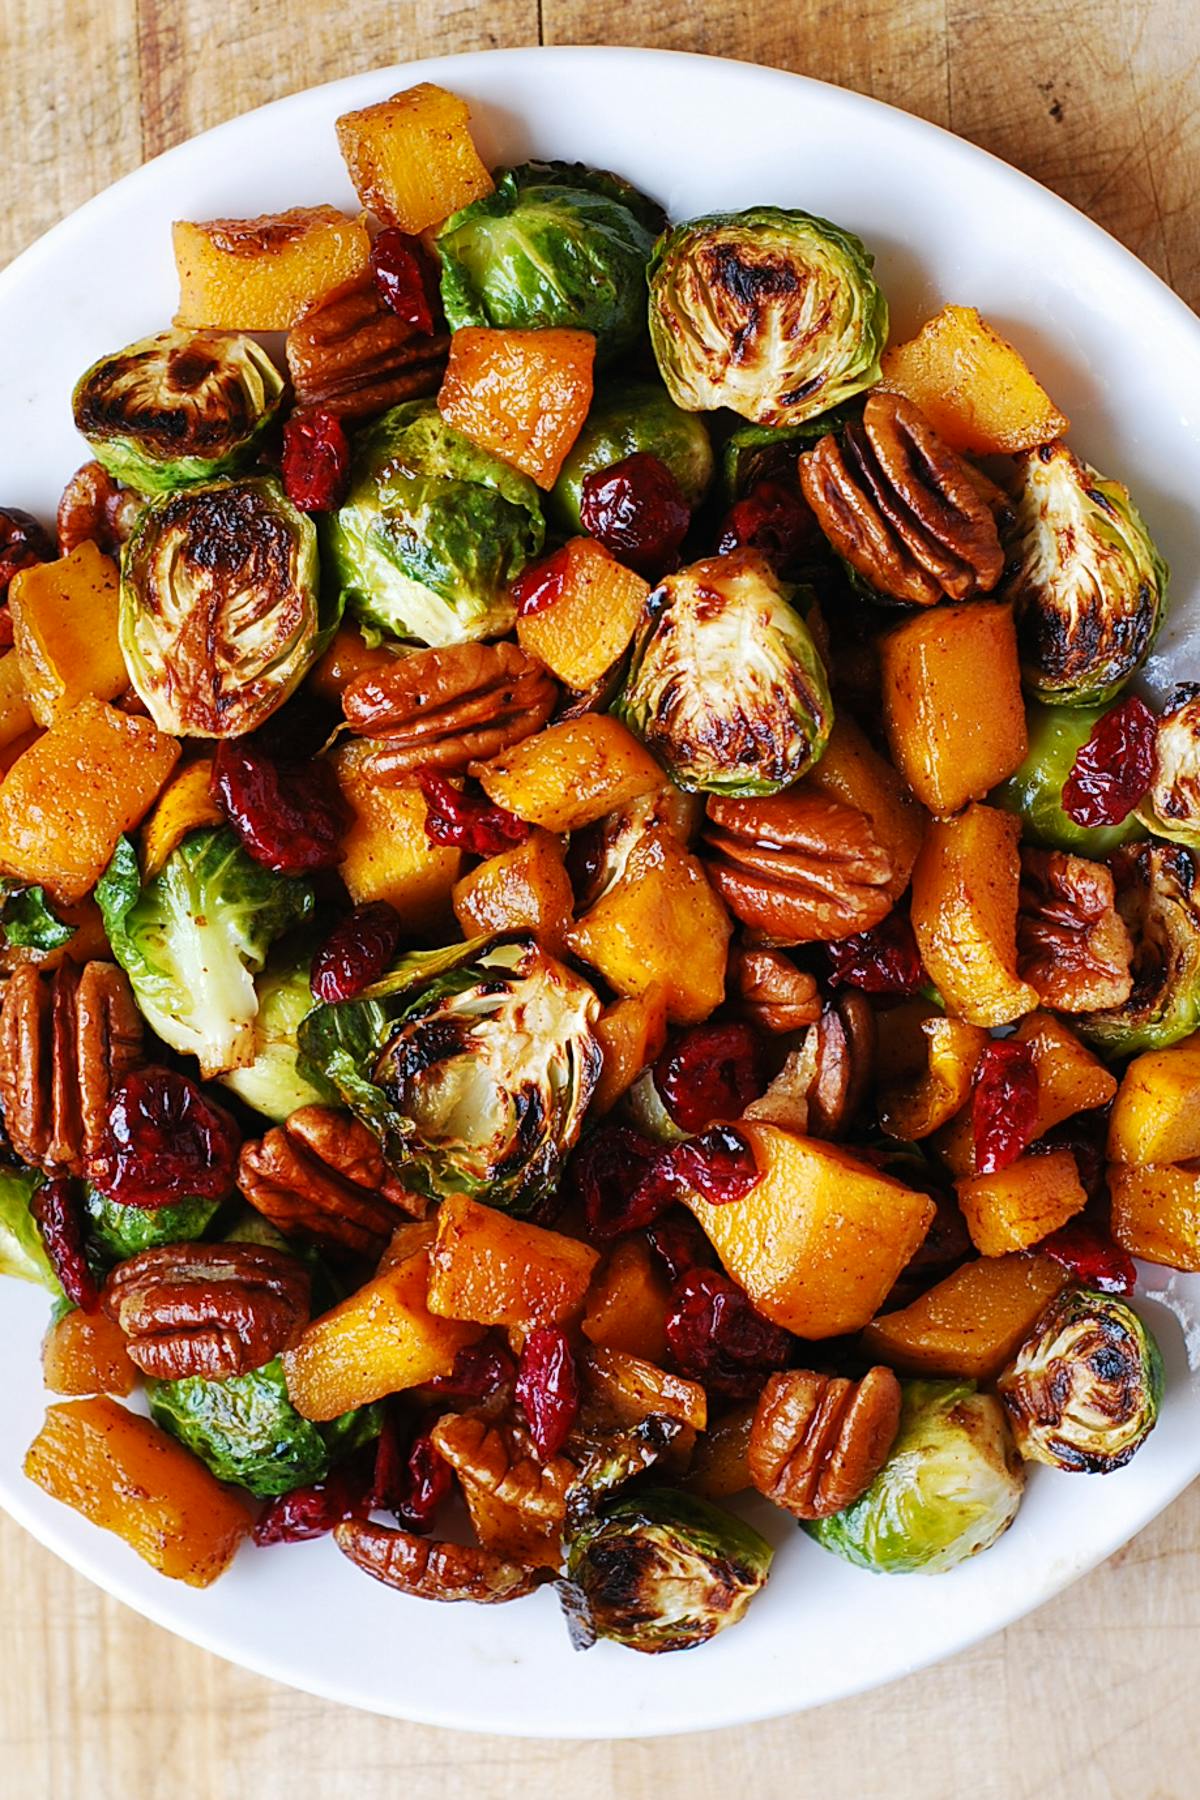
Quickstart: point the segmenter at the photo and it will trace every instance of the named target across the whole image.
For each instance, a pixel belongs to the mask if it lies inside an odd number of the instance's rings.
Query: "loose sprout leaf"
[[[151,1208],[126,1204],[107,1198],[89,1186],[85,1189],[84,1206],[89,1261],[104,1270],[147,1249],[174,1242],[193,1242],[202,1239],[219,1209],[220,1202],[194,1197],[160,1207]]]
[[[281,1360],[276,1358],[260,1368],[219,1382],[193,1376],[172,1382],[151,1381],[147,1385],[151,1416],[204,1462],[218,1479],[238,1483],[260,1498],[268,1498],[323,1479],[330,1465],[330,1449],[318,1426],[301,1417],[289,1401]],[[348,1438],[353,1433],[338,1419]]]
[[[56,1296],[62,1295],[60,1285],[47,1256],[40,1233],[30,1211],[30,1202],[42,1180],[41,1175],[29,1170],[0,1169],[0,1273],[39,1284]]]
[[[0,912],[0,922],[6,942],[11,946],[36,949],[45,952],[55,950],[70,941],[76,929],[60,920],[47,900],[44,889],[39,885],[18,889],[6,899]]]

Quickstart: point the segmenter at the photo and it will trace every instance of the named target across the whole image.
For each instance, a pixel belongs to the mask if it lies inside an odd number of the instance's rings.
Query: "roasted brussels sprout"
[[[808,213],[765,206],[702,217],[668,230],[657,243],[650,271],[650,334],[659,368],[674,401],[689,411],[726,407],[755,423],[774,427],[811,419],[872,385],[880,376],[879,357],[888,332],[888,306],[871,272],[874,260],[854,234]]]
[[[51,907],[41,885],[15,886],[5,893],[0,907],[0,935],[8,946],[48,952],[60,948],[70,940],[77,928],[63,922]],[[9,885],[0,880],[0,893]]]
[[[707,430],[701,419],[676,407],[660,383],[622,378],[606,385],[597,397],[548,497],[547,507],[556,526],[567,535],[582,531],[580,510],[584,477],[638,453],[651,453],[671,471],[687,503],[695,510],[707,491],[713,472],[713,453]]]
[[[1200,897],[1196,853],[1175,844],[1146,843],[1123,848],[1112,857],[1117,907],[1134,940],[1133,985],[1129,999],[1118,1007],[1073,1016],[1076,1029],[1103,1055],[1111,1059],[1167,1047],[1190,1035],[1200,1024]]]
[[[772,1547],[745,1522],[699,1497],[664,1488],[642,1488],[636,1495],[610,1502],[573,1537],[568,1550],[565,1581],[560,1590],[574,1644],[583,1649],[602,1636],[648,1654],[693,1648],[739,1620],[767,1578],[773,1555]]]
[[[156,494],[244,469],[277,411],[284,391],[283,378],[265,351],[248,335],[221,331],[172,329],[137,342],[94,363],[77,382],[73,397],[74,422],[102,466],[117,480],[145,494]]]
[[[403,957],[391,973],[355,999],[316,1007],[300,1026],[301,1071],[327,1080],[346,1105],[380,1137],[389,1162],[414,1189],[436,1198],[457,1192],[483,1195],[491,1206],[528,1212],[555,1187],[566,1154],[576,1141],[599,1074],[601,1055],[594,1029],[601,1003],[587,983],[542,951],[531,937],[479,940]]]
[[[532,162],[499,173],[494,191],[452,216],[439,230],[436,242],[442,265],[441,295],[451,330],[467,326],[527,328],[572,327],[593,332],[600,366],[635,345],[645,330],[645,269],[664,217],[656,205],[619,177],[575,164]]]
[[[1160,1351],[1148,1327],[1121,1299],[1085,1288],[1064,1293],[1048,1307],[998,1384],[1021,1456],[1068,1472],[1107,1473],[1124,1466],[1142,1445],[1157,1421],[1164,1383]]]
[[[0,1169],[0,1273],[41,1285],[56,1295],[62,1294],[60,1285],[47,1256],[40,1233],[30,1210],[30,1202],[42,1179],[39,1174],[28,1170]]]
[[[279,1123],[301,1107],[329,1099],[328,1090],[303,1077],[297,1067],[299,1024],[315,1004],[310,987],[308,956],[273,959],[255,983],[258,1006],[253,1023],[253,1060],[220,1076],[221,1081],[252,1108]]]
[[[1023,1495],[1024,1473],[1000,1402],[993,1395],[977,1393],[972,1382],[915,1380],[904,1383],[900,1428],[887,1461],[862,1498],[841,1512],[802,1527],[825,1548],[872,1572],[933,1574],[946,1571],[994,1543],[1013,1521]]]
[[[1155,744],[1154,774],[1148,794],[1137,812],[1137,818],[1155,834],[1200,850],[1200,683],[1184,683],[1176,687],[1168,699],[1159,720]]]
[[[164,494],[146,504],[122,553],[119,637],[131,681],[159,728],[173,734],[225,739],[253,731],[292,694],[332,636],[342,611],[335,589],[326,602],[320,596],[316,527],[289,500],[274,477],[255,476],[210,482]]]
[[[537,488],[528,477],[476,445],[443,421],[433,398],[393,407],[355,437],[347,501],[323,520],[324,539],[332,574],[365,632],[414,639],[434,647],[503,634],[514,621],[507,585],[544,544],[544,524]]]
[[[144,1250],[175,1242],[193,1242],[202,1238],[220,1207],[220,1202],[196,1197],[159,1207],[143,1207],[111,1200],[88,1185],[84,1198],[89,1260],[104,1269],[134,1256]]]
[[[1023,818],[1026,838],[1038,844],[1100,860],[1122,844],[1144,836],[1144,827],[1132,812],[1119,826],[1089,827],[1077,824],[1063,809],[1062,792],[1078,754],[1107,708],[1047,707],[1031,702],[1027,707],[1028,751],[1017,771],[991,796],[996,803]]]
[[[253,977],[262,971],[273,940],[310,916],[315,902],[308,882],[275,875],[250,858],[229,829],[212,826],[187,834],[154,878],[142,886],[136,851],[128,838],[121,841],[95,892],[113,954],[129,977],[139,1009],[162,1040],[176,1050],[197,1055],[205,1078],[254,1063],[255,1053],[254,1021],[260,1004]]]
[[[701,562],[666,578],[651,596],[634,644],[625,687],[613,710],[643,739],[679,788],[741,796],[773,793],[792,784],[822,755],[832,724],[833,710],[825,671],[811,635],[764,556],[747,548]]]
[[[1014,523],[1007,547],[1011,571],[1003,591],[1015,606],[1023,679],[1029,691],[1041,701],[1080,706],[1098,705],[1114,697],[1145,660],[1164,616],[1169,573],[1123,483],[1100,476],[1059,440],[1024,453],[1018,460],[1020,480],[1013,498]]]

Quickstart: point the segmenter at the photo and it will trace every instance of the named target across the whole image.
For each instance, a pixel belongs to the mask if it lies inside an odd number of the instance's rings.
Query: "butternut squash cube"
[[[518,619],[517,636],[523,648],[537,658],[570,688],[580,691],[591,689],[623,654],[632,639],[650,592],[649,584],[616,560],[602,545],[590,538],[571,539],[561,552],[564,562],[560,595],[543,610]]]
[[[463,99],[431,83],[421,83],[382,102],[341,116],[336,123],[338,143],[361,203],[385,223],[415,235],[439,223],[474,200],[492,191],[494,184],[473,143],[468,127],[469,107]]]
[[[836,715],[827,745],[815,767],[804,778],[804,786],[863,814],[869,819],[876,839],[887,851],[896,869],[887,891],[894,903],[907,888],[928,822],[926,812],[897,769],[874,750],[861,728],[843,710]]]
[[[955,818],[931,822],[912,876],[912,924],[925,967],[940,992],[948,1012],[972,1024],[990,1028],[1013,1021],[1038,1007],[1038,993],[1018,976],[1016,930],[1020,869],[1018,847],[1021,824],[1017,817],[988,806],[973,804]]]
[[[55,1404],[47,1408],[44,1425],[25,1456],[24,1474],[54,1498],[72,1507],[90,1522],[114,1533],[160,1573],[195,1587],[207,1587],[224,1572],[254,1522],[248,1506],[233,1491],[223,1486],[195,1456],[146,1418],[131,1413],[106,1395]]]
[[[1174,1164],[1200,1157],[1200,1032],[1168,1049],[1147,1052],[1133,1059],[1122,1077],[1109,1123],[1108,1154],[1114,1161],[1135,1164]]]
[[[983,455],[1015,452],[1035,447],[1067,432],[1069,422],[1036,379],[1017,350],[995,331],[973,307],[948,305],[924,324],[913,339],[886,350],[882,358],[881,389],[904,395],[920,407],[944,441],[956,450]]]
[[[437,1316],[485,1325],[533,1326],[562,1323],[580,1311],[599,1256],[590,1246],[557,1232],[509,1216],[463,1195],[446,1198],[438,1210],[429,1284],[429,1307]]]
[[[667,1357],[665,1322],[671,1288],[645,1237],[622,1238],[610,1249],[593,1278],[582,1323],[582,1332],[595,1346],[624,1352],[660,1365]]]
[[[528,330],[467,327],[455,331],[437,404],[444,419],[471,440],[525,473],[543,490],[552,488],[586,417],[592,399],[595,338],[589,331],[559,328]]]
[[[406,933],[430,937],[443,929],[452,917],[451,896],[463,868],[463,854],[455,848],[433,844],[425,834],[426,804],[417,782],[384,787],[371,783],[363,764],[372,749],[370,740],[357,740],[340,749],[333,758],[338,784],[352,811],[352,822],[342,841],[344,859],[338,869],[355,905],[383,899],[393,905],[403,917]]]
[[[1182,1271],[1200,1272],[1200,1163],[1184,1166],[1110,1164],[1108,1180],[1112,1203],[1111,1228],[1114,1240],[1132,1255]]]
[[[13,648],[0,655],[0,751],[18,744],[33,732],[35,722],[25,690],[23,672],[20,661]]]
[[[343,693],[352,680],[361,674],[382,672],[393,668],[398,660],[395,652],[382,644],[373,646],[367,644],[356,624],[344,624],[339,627],[332,640],[307,677],[307,688],[319,698],[340,708]]]
[[[127,1353],[125,1333],[102,1310],[88,1313],[76,1308],[64,1314],[52,1323],[42,1343],[43,1380],[46,1387],[55,1393],[75,1396],[97,1394],[126,1396],[132,1392],[137,1379],[137,1371]]]
[[[919,800],[937,815],[946,816],[983,797],[1019,767],[1027,750],[1026,712],[1020,682],[1016,634],[1010,605],[974,603],[932,608],[915,615],[883,638],[880,647],[884,721],[893,758]]]
[[[980,1259],[961,1266],[908,1306],[877,1318],[864,1330],[860,1343],[865,1358],[887,1364],[902,1375],[966,1378],[988,1383],[997,1377],[1032,1330],[1043,1310],[1071,1281],[1067,1271],[1048,1257],[1027,1253]]]
[[[973,1243],[983,1256],[995,1257],[1034,1245],[1084,1209],[1087,1199],[1073,1154],[1065,1149],[1043,1154],[1027,1154],[999,1172],[977,1175],[955,1183],[959,1202]]]
[[[174,324],[246,331],[289,330],[317,297],[360,274],[369,265],[371,245],[364,219],[347,217],[331,205],[317,205],[251,218],[175,223],[171,231],[181,294]]]
[[[163,790],[141,829],[141,862],[143,877],[147,882],[159,873],[174,850],[192,830],[223,822],[224,816],[211,795],[212,758],[202,757],[177,769]]]
[[[572,832],[663,786],[663,772],[653,758],[620,721],[605,713],[590,713],[550,726],[474,770],[489,798],[528,822],[552,832]]]
[[[620,999],[606,1008],[595,1028],[603,1058],[602,1069],[592,1103],[593,1110],[598,1116],[608,1112],[664,1048],[667,1031],[667,995],[664,986],[654,985],[641,994]]]
[[[925,1002],[915,1000],[879,1013],[877,1022],[878,1038],[876,1073],[879,1081],[878,1110],[883,1131],[898,1139],[916,1141],[928,1136],[958,1113],[969,1097],[979,1056],[989,1037],[984,1028],[946,1017]]]
[[[47,728],[86,696],[110,701],[130,685],[118,637],[119,574],[115,562],[87,539],[65,557],[20,571],[10,585],[10,600],[15,652],[22,672],[26,699],[36,721]]]
[[[748,1402],[725,1412],[698,1438],[683,1485],[689,1491],[711,1500],[721,1500],[743,1492],[752,1486],[748,1462],[750,1438],[755,1418],[756,1402]]]
[[[96,699],[84,699],[64,715],[17,760],[0,783],[0,864],[27,883],[43,885],[54,898],[65,904],[82,899],[104,872],[120,836],[139,822],[166,781],[180,754],[180,744],[145,718],[129,716]]]
[[[728,1273],[743,1286],[756,1308],[771,1320],[804,1338],[821,1339],[861,1329],[869,1322],[926,1235],[936,1210],[933,1200],[859,1162],[844,1147],[803,1137],[774,1126],[743,1121],[740,1127],[752,1144],[762,1177],[745,1199],[716,1206],[691,1193],[682,1198],[704,1229]]]
[[[564,865],[562,845],[552,834],[535,829],[523,843],[483,861],[455,884],[452,897],[455,915],[464,937],[520,930],[531,931],[543,948],[560,957],[574,908],[573,890]]]

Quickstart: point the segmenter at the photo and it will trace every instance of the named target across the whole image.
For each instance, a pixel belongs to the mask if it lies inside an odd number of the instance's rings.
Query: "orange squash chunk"
[[[1140,1164],[1171,1164],[1200,1158],[1200,1032],[1172,1047],[1144,1053],[1131,1061],[1120,1083],[1110,1123],[1107,1154],[1116,1161]]]
[[[878,1106],[880,1124],[890,1136],[903,1140],[919,1140],[932,1134],[962,1109],[970,1094],[978,1058],[989,1037],[983,1028],[944,1016],[926,1002],[912,1001],[879,1013],[876,1072],[879,1083]]]
[[[593,392],[594,334],[582,330],[559,328],[529,330],[465,327],[453,333],[448,363],[437,401],[443,418],[475,443],[522,471],[544,490],[552,488],[588,413]]]
[[[573,890],[564,865],[562,846],[555,837],[542,830],[534,830],[524,842],[481,863],[455,884],[452,897],[455,915],[464,937],[520,930],[532,932],[541,947],[560,957],[574,908]]]
[[[624,1423],[635,1424],[652,1415],[674,1419],[702,1432],[707,1426],[707,1398],[703,1386],[659,1367],[648,1360],[621,1350],[597,1346],[582,1359],[582,1371],[586,1387],[603,1401],[616,1418]]]
[[[1179,1270],[1200,1273],[1200,1162],[1181,1166],[1112,1164],[1107,1171],[1112,1204],[1111,1229],[1115,1241],[1132,1255]]]
[[[948,305],[924,324],[913,340],[889,348],[882,357],[881,389],[904,395],[920,407],[943,440],[955,450],[984,455],[1028,450],[1066,433],[1069,424],[1013,346],[1004,339],[971,307]]]
[[[907,887],[925,832],[928,816],[897,769],[876,752],[859,726],[844,712],[838,712],[820,762],[803,778],[803,786],[864,814],[870,821],[875,838],[887,851],[896,869],[887,891],[894,902]]]
[[[102,701],[87,698],[62,717],[19,758],[0,783],[0,863],[25,882],[43,885],[57,900],[66,903],[82,899],[104,872],[120,836],[139,822],[165,782],[181,753],[178,741],[160,731],[150,720],[121,713]]]
[[[174,324],[246,331],[288,330],[317,297],[364,271],[370,260],[370,238],[363,218],[348,218],[331,205],[317,205],[251,218],[175,223],[171,231],[181,294]]]
[[[956,1183],[957,1196],[973,1243],[983,1256],[996,1257],[1035,1244],[1083,1210],[1087,1202],[1073,1154],[1065,1149],[1043,1154],[1027,1154],[997,1173],[977,1175]]]
[[[340,708],[342,695],[349,684],[359,675],[390,670],[398,662],[397,654],[383,645],[369,646],[356,625],[344,624],[339,627],[332,640],[307,677],[307,688],[319,698]]]
[[[755,1418],[756,1402],[748,1402],[723,1413],[697,1440],[683,1485],[689,1491],[711,1500],[721,1500],[743,1492],[752,1486],[748,1462],[750,1438]]]
[[[1017,974],[1016,928],[1020,866],[1018,852],[1020,819],[989,806],[974,804],[956,818],[932,821],[915,866],[912,881],[912,924],[925,967],[940,992],[948,1012],[973,1024],[993,1027],[1010,1022],[1037,1008],[1038,993]]]
[[[667,994],[663,986],[655,985],[639,995],[622,998],[606,1008],[595,1028],[603,1058],[602,1069],[592,1103],[593,1110],[598,1116],[606,1113],[633,1084],[641,1073],[659,1054],[665,1045],[667,1028]]]
[[[332,757],[339,786],[350,806],[353,819],[341,842],[344,858],[338,869],[355,905],[383,899],[397,908],[407,931],[419,936],[436,935],[452,917],[451,896],[462,871],[463,854],[456,849],[431,843],[425,832],[426,804],[416,781],[387,787],[373,785],[362,766],[373,748],[369,739],[349,743]]]
[[[937,815],[951,815],[969,801],[981,799],[1019,767],[1027,751],[1026,713],[1020,683],[1016,636],[1011,607],[1000,603],[937,607],[915,615],[883,638],[880,648],[884,721],[892,756],[919,800]]]
[[[203,1464],[157,1426],[104,1396],[57,1403],[47,1409],[44,1425],[25,1456],[24,1474],[50,1495],[121,1538],[158,1572],[196,1587],[207,1587],[224,1572],[254,1521],[248,1506],[213,1476]]]
[[[1071,1281],[1067,1271],[1046,1256],[1027,1253],[980,1259],[961,1266],[908,1306],[875,1319],[863,1332],[860,1343],[865,1358],[887,1364],[902,1375],[963,1378],[987,1382],[999,1375],[1032,1330],[1043,1310]]]
[[[575,831],[626,805],[629,801],[663,787],[663,771],[628,729],[609,714],[589,713],[578,718],[558,722],[474,770],[489,798],[524,820],[552,832]]]
[[[642,614],[651,587],[592,538],[572,538],[557,555],[561,558],[562,583],[559,595],[548,607],[517,620],[517,635],[521,645],[570,688],[583,692],[598,682],[628,647]]]
[[[481,1325],[529,1326],[561,1323],[580,1311],[599,1256],[591,1247],[565,1235],[514,1218],[461,1194],[444,1199],[438,1211],[436,1240],[432,1249],[428,1300],[431,1311],[443,1318],[469,1320]]]
[[[421,83],[382,102],[341,116],[336,123],[337,141],[362,204],[384,222],[416,235],[475,200],[492,191],[494,184],[473,143],[468,126],[469,108],[463,99],[431,83]]]
[[[841,1146],[809,1139],[771,1125],[742,1121],[740,1127],[752,1144],[762,1177],[745,1199],[715,1206],[690,1192],[681,1197],[703,1227],[727,1272],[744,1287],[757,1310],[800,1337],[819,1339],[859,1330],[869,1322],[926,1235],[936,1210],[933,1201],[860,1162]]]
[[[177,769],[163,790],[141,829],[141,859],[143,878],[148,881],[161,871],[172,852],[192,830],[224,822],[224,816],[211,796],[212,759],[202,757]]]
[[[56,1320],[48,1330],[42,1344],[43,1384],[53,1392],[66,1395],[106,1394],[124,1396],[133,1392],[138,1372],[127,1354],[125,1334],[103,1311],[88,1313],[74,1308]]]
[[[25,690],[23,671],[15,650],[11,649],[0,655],[0,752],[16,746],[29,747],[23,740],[31,739],[35,722]]]
[[[618,1241],[605,1256],[593,1279],[582,1324],[583,1334],[596,1346],[625,1352],[658,1365],[668,1356],[665,1323],[671,1288],[645,1238],[629,1236]]]
[[[116,563],[88,539],[65,557],[20,571],[10,585],[10,601],[14,646],[23,677],[26,699],[36,721],[46,728],[85,697],[112,700],[130,685],[118,638],[119,577]]]

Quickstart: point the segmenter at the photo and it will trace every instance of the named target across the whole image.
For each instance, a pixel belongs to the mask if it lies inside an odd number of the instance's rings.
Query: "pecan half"
[[[920,410],[901,396],[875,393],[867,399],[860,423],[851,422],[839,436],[827,435],[799,460],[802,492],[834,549],[878,591],[899,600],[930,606],[945,598],[965,600],[990,591],[999,580],[1005,564],[996,520],[974,471],[940,439]]]
[[[367,418],[401,402],[438,390],[449,349],[449,335],[422,336],[387,308],[378,294],[370,268],[317,298],[288,333],[285,352],[299,412],[320,408],[351,422]]]
[[[881,922],[893,905],[897,865],[864,813],[801,786],[763,799],[739,799],[709,796],[702,846],[706,870],[714,887],[737,918],[775,946],[835,940],[864,931]]]
[[[446,1602],[468,1601],[493,1605],[518,1599],[534,1591],[546,1578],[545,1570],[528,1570],[483,1548],[433,1540],[364,1520],[352,1519],[335,1526],[333,1536],[340,1550],[362,1570],[392,1588],[415,1597]]]
[[[81,966],[65,961],[51,972],[30,964],[21,965],[11,974],[0,1010],[0,1106],[12,1148],[25,1161],[51,1174],[83,1175],[87,1159],[99,1145],[106,1123],[110,1093],[130,1070],[142,1063],[142,1024],[125,974],[114,964],[96,961]]]
[[[859,1382],[806,1370],[791,1370],[770,1376],[759,1399],[750,1436],[748,1464],[753,1485],[766,1497],[803,1520],[821,1518],[843,1510],[862,1495],[886,1460],[899,1427],[901,1388],[892,1370],[876,1365]]]
[[[800,969],[781,951],[765,948],[735,948],[731,953],[728,970],[731,993],[737,998],[739,1011],[762,1030],[774,1035],[782,1035],[802,1029],[820,1017],[821,1002],[815,978]]]
[[[248,1202],[287,1236],[295,1235],[371,1257],[381,1255],[401,1217],[423,1217],[427,1200],[409,1191],[386,1167],[378,1140],[367,1127],[349,1115],[318,1105],[309,1105],[291,1114],[284,1125],[270,1129],[262,1139],[244,1144],[239,1160],[238,1185]]]
[[[137,1367],[154,1379],[175,1380],[194,1375],[220,1381],[262,1366],[294,1341],[309,1315],[310,1274],[298,1258],[266,1246],[232,1242],[215,1244],[173,1243],[144,1251],[114,1268],[103,1293],[103,1308],[126,1334],[128,1354]]]
[[[559,1567],[568,1493],[576,1472],[571,1462],[559,1455],[543,1465],[520,1440],[516,1431],[475,1415],[450,1412],[437,1421],[432,1430],[433,1445],[457,1475],[475,1532],[484,1548],[524,1567]]]
[[[745,1109],[743,1118],[765,1121],[804,1135],[832,1139],[845,1134],[854,1119],[873,1075],[876,1044],[875,1016],[868,1000],[861,993],[846,991],[824,1006],[819,1019],[810,1026],[801,1045],[795,1048],[763,1094]]]
[[[465,644],[421,650],[396,660],[390,668],[366,672],[351,682],[343,693],[343,712],[353,732],[376,741],[363,763],[365,777],[379,786],[404,782],[418,770],[436,768],[446,772],[464,772],[472,761],[489,759],[541,729],[553,710],[558,689],[542,665],[514,643]]]
[[[77,470],[67,483],[58,505],[56,527],[60,555],[67,556],[84,541],[93,541],[106,554],[117,557],[145,503],[143,496],[120,488],[98,461],[90,461]]]
[[[1123,1004],[1132,992],[1132,939],[1116,907],[1114,879],[1106,866],[1068,853],[1024,847],[1021,851],[1021,877],[1018,922],[1018,973],[1036,990],[1043,1004],[1065,1012],[1085,1012]]]

